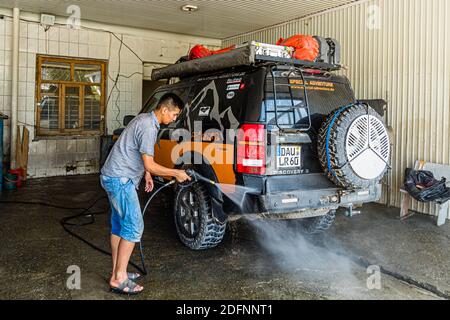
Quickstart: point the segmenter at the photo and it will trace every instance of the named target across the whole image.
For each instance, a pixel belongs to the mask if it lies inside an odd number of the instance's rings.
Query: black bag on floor
[[[446,179],[442,177],[442,180],[436,180],[432,172],[419,170],[419,171],[407,168],[405,175],[405,183],[404,185],[407,192],[415,199],[421,202],[430,202],[434,201],[440,204],[442,204],[450,200],[450,189],[446,185]]]

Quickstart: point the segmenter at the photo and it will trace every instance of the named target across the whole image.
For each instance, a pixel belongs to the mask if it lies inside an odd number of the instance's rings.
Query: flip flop
[[[137,295],[141,293],[143,291],[134,291],[135,289],[138,285],[129,279],[127,279],[119,285],[120,286],[116,288],[114,287],[110,287],[110,290],[112,293],[126,295]],[[128,291],[125,291],[125,289],[128,289]]]
[[[128,272],[127,275],[128,279],[134,281],[135,281],[141,278],[143,276],[138,273],[132,273]]]

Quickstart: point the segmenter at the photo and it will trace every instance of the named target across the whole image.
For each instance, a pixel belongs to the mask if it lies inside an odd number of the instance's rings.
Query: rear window
[[[165,94],[170,93],[174,93],[183,101],[185,105],[180,115],[176,121],[166,126],[163,125],[162,127],[172,129],[177,128],[184,120],[187,110],[186,103],[187,105],[188,95],[191,87],[178,87],[176,88],[172,88],[168,90],[156,92],[150,97],[144,106],[140,113],[149,113],[155,110],[160,100]]]
[[[277,122],[281,128],[298,128],[300,129],[309,127],[309,118],[308,111],[305,104],[304,91],[302,87],[289,84],[287,78],[276,78],[276,86],[274,89],[273,81],[269,76],[266,82],[265,95],[262,106],[261,120],[269,125],[276,126]],[[276,101],[275,98],[275,93],[276,91]]]
[[[305,102],[303,85],[303,81],[298,78],[276,78],[276,89],[277,106],[278,112],[275,112],[275,105],[273,80],[269,74],[266,81],[265,90],[265,96],[262,105],[262,121],[270,125],[276,125],[276,114],[278,114],[278,123],[281,128],[298,128],[300,129],[309,127],[309,117]],[[307,86],[308,104],[311,115],[318,114],[327,115],[337,108],[354,102],[355,100],[353,92],[349,84],[317,79],[319,80],[306,79]]]

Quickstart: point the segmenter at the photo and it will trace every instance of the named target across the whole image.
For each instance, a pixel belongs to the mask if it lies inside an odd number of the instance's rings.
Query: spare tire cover
[[[389,167],[390,153],[390,141],[388,132],[382,118],[374,109],[367,105],[363,104],[357,104],[341,108],[331,113],[320,129],[318,140],[318,151],[320,160],[322,167],[330,179],[337,185],[346,188],[357,189],[369,187],[380,182]]]

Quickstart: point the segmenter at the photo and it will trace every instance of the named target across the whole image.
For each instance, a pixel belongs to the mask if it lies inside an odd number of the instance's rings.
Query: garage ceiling
[[[0,6],[10,8],[17,6],[23,10],[38,13],[48,13],[63,16],[69,15],[66,11],[70,5],[78,5],[81,9],[81,19],[86,20],[157,30],[222,39],[228,37],[248,32],[308,15],[356,1],[354,0],[221,0],[194,0],[188,1],[170,0],[38,0],[2,0]],[[189,4],[199,6],[199,11],[192,13],[182,12],[181,6]]]

